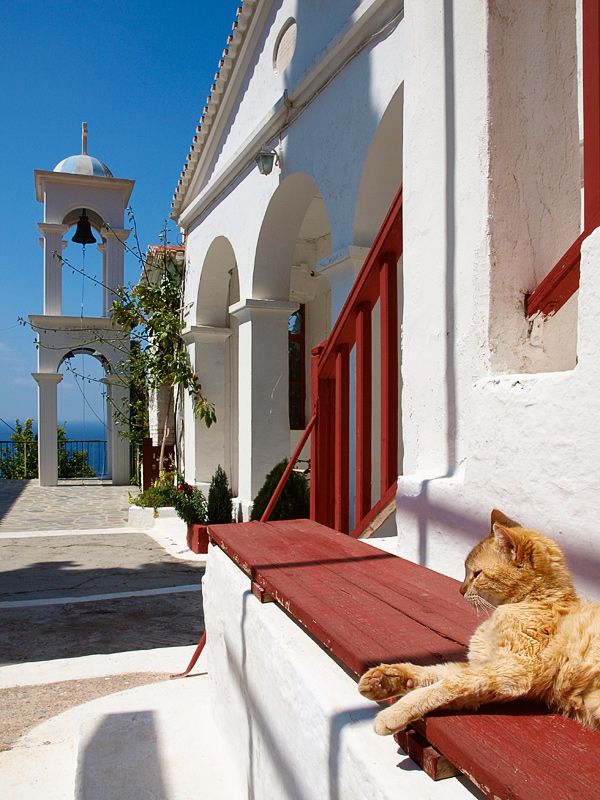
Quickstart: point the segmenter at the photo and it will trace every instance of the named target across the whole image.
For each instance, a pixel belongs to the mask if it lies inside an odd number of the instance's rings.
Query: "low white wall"
[[[204,554],[195,554],[187,547],[187,526],[178,516],[173,507],[158,507],[156,517],[153,508],[147,508],[131,505],[129,509],[128,520],[128,526],[143,530],[171,555],[175,557],[187,560],[204,561]]]
[[[209,547],[203,590],[212,714],[228,746],[228,753],[244,797],[291,800],[399,800],[403,798],[450,800],[480,796],[463,777],[434,783],[399,750],[391,737],[379,738],[371,728],[378,705],[360,698],[354,681],[274,603],[262,604],[251,594],[249,578],[217,547]]]

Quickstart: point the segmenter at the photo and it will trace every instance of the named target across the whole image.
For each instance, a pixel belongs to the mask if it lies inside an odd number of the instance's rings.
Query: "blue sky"
[[[3,124],[0,128],[0,195],[1,229],[0,266],[3,290],[0,294],[0,418],[13,425],[15,418],[37,417],[37,387],[30,373],[37,371],[33,331],[18,325],[18,318],[42,312],[42,253],[36,223],[42,221],[43,205],[35,200],[33,169],[52,170],[64,157],[81,152],[81,122],[88,122],[88,153],[106,163],[116,177],[136,180],[130,203],[135,212],[142,249],[158,240],[181,170],[241,0],[172,0],[168,4],[154,0],[63,2],[43,0],[5,0],[2,7],[4,37],[0,60],[0,73],[3,77]],[[85,397],[72,376],[66,376],[59,388],[59,421],[91,420],[102,409],[96,384],[86,384]],[[66,275],[63,313],[79,313],[83,293],[84,313],[94,313],[94,290],[72,274]],[[126,261],[126,281],[135,282],[139,267],[132,258]],[[82,254],[71,244],[64,253],[76,263]],[[0,439],[8,438],[9,430],[0,422]],[[88,267],[98,257],[88,249]]]

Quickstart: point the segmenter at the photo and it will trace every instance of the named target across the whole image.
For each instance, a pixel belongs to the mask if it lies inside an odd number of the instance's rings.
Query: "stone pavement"
[[[193,679],[170,681],[168,674],[184,670],[203,631],[201,581],[205,561],[188,551],[167,546],[165,537],[126,526],[131,488],[93,481],[62,481],[58,487],[40,487],[37,481],[0,481],[0,707],[0,785],[12,800],[73,797],[79,800],[119,800],[123,797],[151,796],[168,800],[238,798],[216,741],[208,704],[206,674],[199,662]],[[203,768],[202,791],[197,791],[199,765]],[[198,756],[197,744],[207,756]]]
[[[140,491],[134,486],[114,486],[109,482],[93,479],[61,480],[57,487],[39,487],[39,480],[0,480],[0,532],[7,529],[11,531],[76,529],[80,530],[123,526],[127,524],[130,494],[134,496]]]

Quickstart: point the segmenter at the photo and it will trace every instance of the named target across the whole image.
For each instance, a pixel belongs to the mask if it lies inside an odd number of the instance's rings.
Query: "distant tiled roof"
[[[242,5],[237,9],[236,18],[232,27],[232,33],[228,36],[227,45],[219,62],[218,69],[198,125],[175,192],[171,208],[172,216],[176,217],[180,210],[184,193],[192,181],[196,164],[199,160],[214,119],[217,113],[234,65],[249,26],[257,6],[259,0],[243,0]]]
[[[184,245],[149,245],[147,250],[154,252],[163,252],[166,250],[170,252],[179,251],[183,252],[185,249]]]

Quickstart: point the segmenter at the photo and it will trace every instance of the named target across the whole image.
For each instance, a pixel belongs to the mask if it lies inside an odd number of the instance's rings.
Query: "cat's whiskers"
[[[478,615],[480,611],[484,612],[491,613],[495,610],[494,606],[488,601],[484,598],[479,595],[473,595],[465,597],[468,601],[476,611]]]

